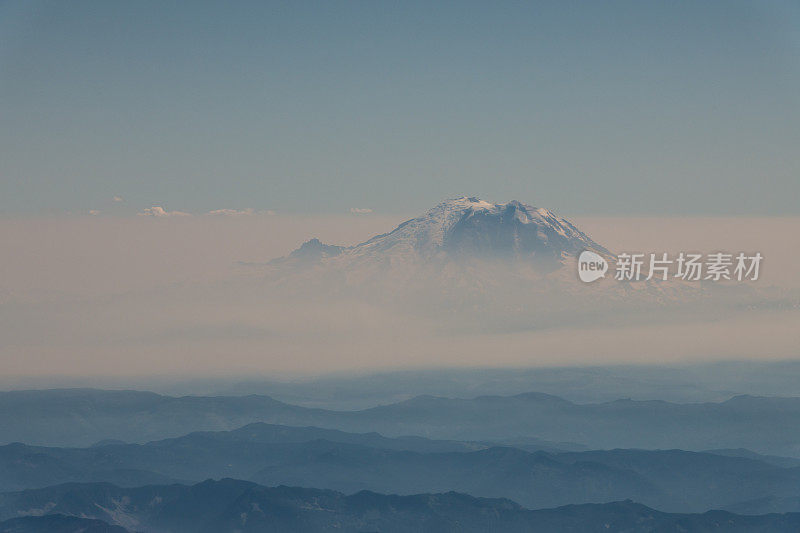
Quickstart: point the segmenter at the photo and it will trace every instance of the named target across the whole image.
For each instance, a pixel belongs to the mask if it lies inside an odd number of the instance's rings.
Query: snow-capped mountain
[[[595,325],[607,321],[627,324],[661,312],[702,314],[719,302],[736,302],[737,290],[723,291],[733,294],[717,300],[709,299],[713,292],[704,286],[674,279],[633,282],[615,280],[613,270],[603,279],[583,284],[578,278],[577,258],[583,250],[591,250],[605,258],[613,266],[617,257],[567,220],[547,210],[515,201],[493,204],[474,197],[460,197],[442,202],[420,216],[407,220],[391,231],[352,246],[336,246],[311,239],[290,254],[267,263],[266,281],[275,301],[303,301],[313,305],[330,303],[340,308],[340,302],[368,302],[373,311],[390,309],[418,319],[425,316],[429,324],[450,324],[466,329],[489,327],[503,331],[517,328],[561,326],[582,321]]]
[[[490,203],[474,197],[462,197],[443,201],[423,214],[402,223],[393,230],[352,246],[335,246],[311,239],[287,256],[268,263],[267,283],[284,297],[317,302],[345,298],[413,312],[450,313],[479,312],[482,322],[487,315],[511,325],[508,314],[528,317],[533,313],[545,313],[551,318],[589,304],[599,308],[626,298],[630,290],[629,283],[604,280],[589,285],[579,282],[577,274],[577,257],[584,250],[591,250],[613,261],[613,254],[565,219],[543,208],[536,208],[518,201]]]
[[[287,257],[276,260],[272,264],[308,265],[326,262],[354,267],[358,264],[380,262],[388,268],[401,264],[439,262],[446,260],[467,261],[471,259],[527,262],[541,272],[549,272],[559,268],[586,248],[608,257],[612,254],[565,219],[543,208],[536,208],[517,201],[493,204],[474,197],[462,197],[444,201],[421,216],[406,221],[389,233],[378,235],[362,243],[349,247],[326,245],[315,239],[309,240]]]

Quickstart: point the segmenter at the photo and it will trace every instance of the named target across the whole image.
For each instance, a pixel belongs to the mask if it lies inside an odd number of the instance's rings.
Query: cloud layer
[[[450,312],[432,317],[434,309],[423,300],[402,310],[345,299],[324,298],[310,286],[307,298],[278,298],[259,268],[237,266],[242,261],[261,265],[296,248],[298,244],[315,236],[328,243],[351,245],[392,228],[406,217],[340,215],[319,217],[261,216],[183,216],[180,223],[152,224],[145,217],[177,216],[157,205],[140,217],[66,217],[54,225],[52,219],[0,220],[0,239],[13,251],[0,266],[0,367],[5,375],[90,374],[145,375],[157,368],[176,375],[190,366],[198,374],[225,372],[311,372],[434,365],[529,365],[622,362],[661,362],[710,358],[792,357],[800,342],[796,311],[750,312],[731,317],[716,316],[713,324],[698,316],[664,323],[587,327],[576,318],[554,328],[535,330],[478,328],[445,330]],[[580,227],[612,249],[737,249],[761,251],[767,259],[760,286],[781,283],[800,288],[796,272],[800,253],[785,244],[796,238],[800,219],[645,219],[580,220]]]

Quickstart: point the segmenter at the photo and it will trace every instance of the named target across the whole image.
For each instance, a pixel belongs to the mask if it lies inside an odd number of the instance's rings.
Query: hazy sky
[[[0,1],[0,215],[98,211],[132,213],[155,205],[188,212],[247,207],[284,213],[346,213],[351,208],[371,208],[377,213],[417,213],[443,198],[468,194],[502,202],[514,198],[571,214],[800,214],[800,4],[794,1],[620,2],[151,2],[19,1]]]
[[[702,320],[603,328],[570,323],[555,329],[451,335],[429,318],[355,301],[283,302],[264,288],[263,273],[239,262],[262,262],[286,253],[313,236],[335,244],[354,244],[424,211],[445,198],[468,195],[496,202],[518,199],[568,216],[606,247],[651,252],[692,250],[762,251],[765,258],[760,288],[796,295],[800,241],[800,5],[795,1],[312,2],[0,1],[0,365],[0,375],[8,376],[286,372],[291,373],[433,365],[507,365],[798,357],[797,308],[780,308]]]

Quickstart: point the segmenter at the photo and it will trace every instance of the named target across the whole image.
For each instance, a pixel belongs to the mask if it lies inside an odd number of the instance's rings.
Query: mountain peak
[[[351,265],[355,262],[367,262],[385,265],[409,264],[445,258],[462,261],[475,258],[485,260],[522,260],[547,272],[561,267],[567,258],[577,256],[582,250],[589,249],[605,255],[611,254],[565,219],[544,208],[537,208],[516,200],[500,203],[491,203],[474,196],[463,196],[444,200],[423,214],[402,223],[389,233],[381,234],[354,246],[346,247],[327,245],[316,239],[309,240],[279,263],[290,258],[292,264],[309,264],[330,260]]]
[[[477,197],[471,197],[463,196],[461,197],[447,199],[442,202],[432,209],[431,211],[441,207],[447,207],[455,209],[462,209],[466,208],[479,209],[490,209],[494,205]]]
[[[428,257],[441,253],[506,259],[511,257],[553,261],[560,262],[565,255],[576,255],[585,248],[609,255],[609,251],[597,244],[568,221],[543,208],[536,208],[516,200],[505,203],[490,203],[475,197],[464,197],[447,199],[422,215],[402,223],[392,232],[377,236],[351,249],[355,251],[386,252],[390,250],[413,252]]]
[[[302,264],[314,264],[326,259],[340,255],[346,248],[341,246],[324,244],[317,238],[313,238],[303,243],[299,248],[290,253],[288,257],[283,257],[272,260],[270,264],[277,265],[288,262],[299,265]]]

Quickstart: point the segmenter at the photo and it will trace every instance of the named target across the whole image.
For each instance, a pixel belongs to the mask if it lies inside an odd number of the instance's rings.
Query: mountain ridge
[[[661,512],[631,500],[616,501],[599,504],[576,504],[530,511],[507,499],[479,498],[456,492],[429,493],[401,496],[362,491],[348,496],[336,491],[286,486],[268,487],[231,478],[217,481],[209,480],[193,485],[150,486],[125,489],[106,484],[73,484],[0,495],[0,517],[2,530],[29,533],[52,530],[41,525],[69,520],[99,520],[133,531],[148,533],[197,533],[226,532],[253,533],[264,531],[340,531],[348,533],[371,531],[402,533],[425,531],[478,533],[488,531],[503,531],[508,533],[582,531],[591,532],[612,531],[648,532],[657,531],[756,531],[780,533],[799,530],[800,513],[739,515],[724,511],[711,511],[700,514],[681,514]],[[9,529],[10,524],[28,528]],[[32,512],[45,515],[41,517],[30,516]]]
[[[747,448],[759,453],[795,457],[800,456],[800,431],[793,422],[800,413],[800,397],[738,397],[736,401],[681,403],[658,401],[617,401],[593,403],[575,403],[553,395],[530,394],[468,398],[434,398],[423,395],[410,402],[404,401],[353,411],[338,411],[292,405],[266,396],[173,397],[148,393],[138,396],[128,392],[94,390],[81,392],[55,391],[0,392],[0,443],[23,442],[34,444],[88,446],[104,439],[116,439],[128,442],[144,442],[183,435],[196,431],[233,430],[252,422],[326,428],[352,432],[377,432],[390,437],[408,435],[465,441],[493,441],[531,436],[545,441],[578,443],[593,448],[650,448],[661,447],[701,450],[713,448]]]
[[[739,502],[750,502],[746,508],[753,510],[757,501],[772,498],[769,509],[797,511],[800,507],[783,507],[800,499],[800,470],[790,458],[771,458],[740,450],[722,454],[676,450],[611,449],[570,452],[527,445],[522,441],[508,443],[441,441],[410,437],[390,438],[374,433],[351,433],[320,428],[253,424],[228,432],[200,432],[143,444],[111,444],[81,448],[36,447],[18,443],[0,446],[0,491],[29,489],[69,482],[108,482],[125,487],[172,483],[194,483],[209,478],[237,478],[269,485],[312,486],[352,493],[361,490],[407,494],[453,490],[478,496],[509,498],[529,508],[541,508],[573,503],[599,502],[631,498],[664,511],[697,512],[723,507],[735,510]]]

